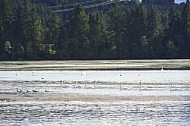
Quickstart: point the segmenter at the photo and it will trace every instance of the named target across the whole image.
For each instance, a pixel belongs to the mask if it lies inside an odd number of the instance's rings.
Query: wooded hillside
[[[38,60],[61,59],[133,59],[174,58],[190,58],[190,4],[189,0],[185,3],[175,4],[173,0],[143,0],[141,4],[138,0],[115,1],[105,0],[22,0],[0,0],[0,60]]]

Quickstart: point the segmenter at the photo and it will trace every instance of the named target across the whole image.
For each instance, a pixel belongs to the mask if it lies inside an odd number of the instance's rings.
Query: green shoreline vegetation
[[[138,0],[127,0],[123,1],[113,0],[50,0],[0,0],[0,60],[16,61],[45,60],[61,60],[98,59],[96,60],[105,59],[168,59],[186,59],[190,58],[190,4],[189,0],[181,4],[174,3],[174,0],[142,0],[142,3]]]

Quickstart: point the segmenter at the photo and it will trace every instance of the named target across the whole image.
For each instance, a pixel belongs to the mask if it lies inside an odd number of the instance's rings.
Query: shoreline
[[[170,59],[166,60],[66,60],[60,61],[53,60],[55,61],[0,61],[0,71],[52,71],[75,70],[161,70],[162,68],[165,70],[190,70],[190,59]]]

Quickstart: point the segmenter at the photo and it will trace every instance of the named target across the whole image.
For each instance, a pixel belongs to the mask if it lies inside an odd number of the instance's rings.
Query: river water
[[[162,126],[190,126],[190,102],[130,102],[111,103],[107,103],[99,102],[101,103],[73,102],[52,102],[48,103],[44,102],[41,103],[39,102],[19,103],[15,102],[17,103],[0,104],[0,113],[1,125],[8,125],[17,126],[21,125],[28,126],[26,125],[43,126],[61,125],[68,126],[80,126],[78,125],[86,126],[90,126],[88,125],[95,126],[128,126],[136,125],[143,126],[153,126],[157,125]]]
[[[50,126],[54,125],[59,126],[59,125],[68,126],[111,126],[154,126],[156,125],[161,126],[190,126],[190,101],[167,101],[163,100],[143,101],[116,101],[109,102],[99,101],[101,102],[93,101],[85,102],[80,100],[67,102],[68,101],[11,101],[9,102],[0,100],[0,125],[5,126]],[[174,70],[176,71],[0,71],[0,94],[11,94],[18,93],[17,90],[22,90],[25,94],[28,89],[28,91],[37,90],[39,94],[53,94],[60,95],[58,94],[81,95],[88,95],[130,96],[181,96],[190,97],[190,71],[180,71]]]

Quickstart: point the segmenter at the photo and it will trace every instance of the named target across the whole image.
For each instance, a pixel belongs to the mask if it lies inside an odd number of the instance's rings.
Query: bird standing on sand
[[[82,75],[86,76],[87,75],[86,72],[82,71],[81,71],[81,76],[84,76]]]
[[[23,91],[17,88],[16,89],[16,90],[18,93],[22,93]]]
[[[45,90],[45,92],[49,92],[51,91]]]
[[[37,75],[33,72],[32,71],[32,76],[36,76]]]
[[[39,92],[36,90],[31,90],[34,92]]]

